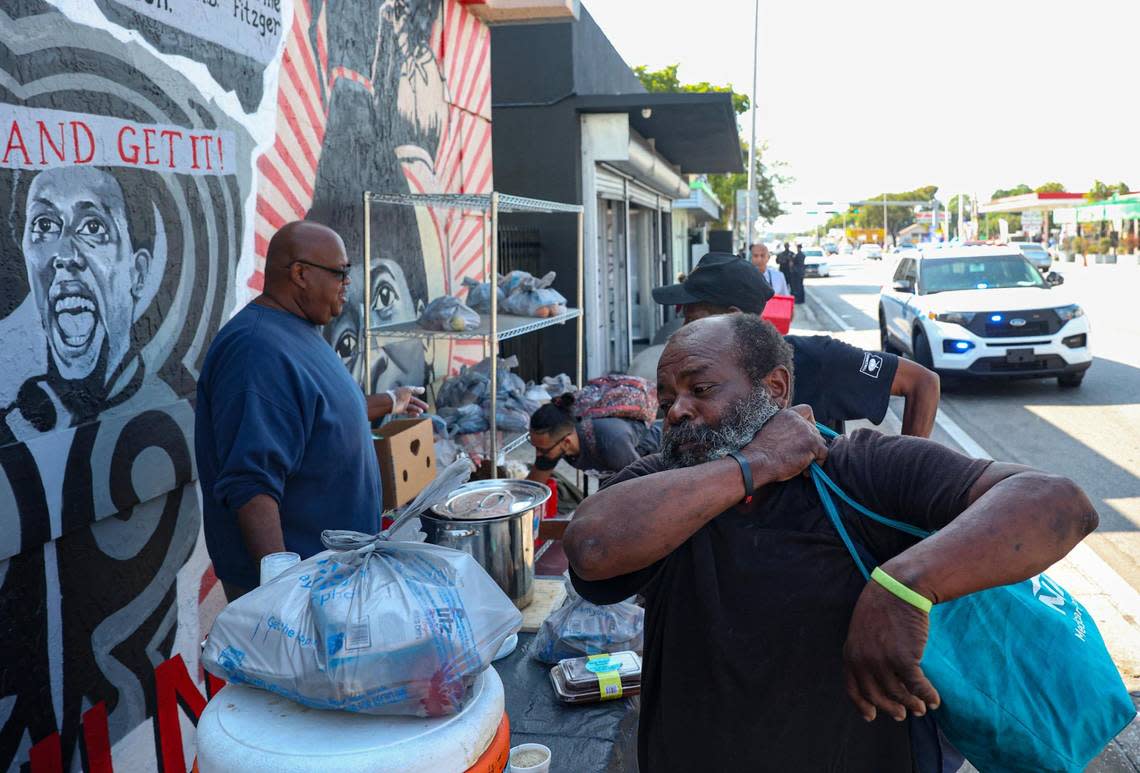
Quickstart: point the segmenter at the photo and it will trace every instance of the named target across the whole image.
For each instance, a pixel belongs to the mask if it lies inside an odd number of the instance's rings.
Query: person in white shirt
[[[782,272],[774,268],[769,268],[770,254],[766,245],[762,243],[755,243],[750,246],[750,260],[764,276],[766,280],[777,295],[792,295],[786,278]]]

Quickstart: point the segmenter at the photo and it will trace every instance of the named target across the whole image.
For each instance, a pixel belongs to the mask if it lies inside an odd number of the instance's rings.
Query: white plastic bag
[[[631,650],[640,653],[643,647],[644,631],[644,610],[629,600],[610,605],[596,605],[580,597],[566,579],[567,600],[543,622],[534,642],[533,657],[548,664],[557,664],[560,660],[594,654]]]
[[[425,329],[455,332],[460,332],[477,329],[480,323],[480,318],[477,312],[467,306],[457,298],[445,295],[434,299],[425,307],[418,321],[419,326]]]
[[[367,547],[349,551],[325,551],[298,564],[270,582],[231,603],[218,615],[204,649],[202,661],[207,671],[228,681],[263,688],[313,708],[345,710],[370,714],[437,716],[458,713],[475,676],[488,666],[504,641],[521,627],[521,612],[468,553],[429,544],[372,540]]]

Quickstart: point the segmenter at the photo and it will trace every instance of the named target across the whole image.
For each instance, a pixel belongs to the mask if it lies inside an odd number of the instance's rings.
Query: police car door
[[[888,287],[884,288],[883,303],[884,320],[888,336],[896,342],[909,348],[911,338],[910,329],[910,319],[914,314],[911,304],[914,297],[916,277],[916,261],[912,258],[903,258],[899,263]]]

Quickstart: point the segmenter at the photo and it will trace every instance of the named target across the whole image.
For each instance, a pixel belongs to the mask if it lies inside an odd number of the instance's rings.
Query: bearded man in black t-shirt
[[[1015,465],[972,459],[927,440],[863,430],[826,444],[816,430],[809,407],[787,408],[793,385],[791,349],[772,326],[753,315],[730,314],[692,322],[672,336],[659,361],[658,396],[666,415],[661,452],[634,462],[581,504],[564,537],[576,590],[593,603],[610,604],[640,592],[646,599],[644,661],[638,749],[641,773],[668,771],[838,771],[902,773],[919,770],[913,724],[901,721],[939,707],[939,695],[919,667],[928,633],[928,614],[875,582],[866,583],[832,526],[805,471],[815,461],[852,497],[877,513],[938,533],[920,542],[866,519],[846,518],[851,534],[880,564],[882,571],[934,604],[1032,577],[1061,558],[1098,524],[1096,511],[1072,481]]]

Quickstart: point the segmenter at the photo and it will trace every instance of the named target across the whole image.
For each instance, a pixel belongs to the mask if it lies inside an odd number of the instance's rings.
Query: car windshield
[[[805,257],[822,257],[823,254],[821,250],[815,249],[804,250]]]
[[[1020,245],[1020,250],[1027,255],[1046,255],[1047,253],[1045,249],[1039,245],[1033,244],[1029,244],[1027,245]]]
[[[1020,255],[1002,255],[973,258],[942,258],[923,261],[921,271],[922,295],[948,291],[980,289],[994,289],[1020,287],[1048,287],[1036,269]]]

